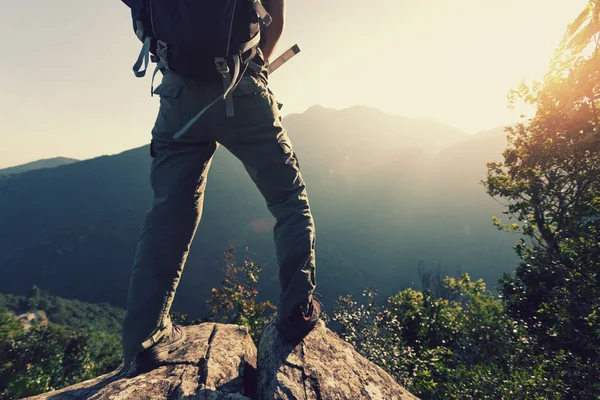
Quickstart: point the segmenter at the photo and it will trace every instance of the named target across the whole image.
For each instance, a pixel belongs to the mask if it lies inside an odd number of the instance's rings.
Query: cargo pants
[[[131,274],[127,304],[127,311],[123,327],[123,353],[125,366],[129,365],[138,353],[155,343],[172,329],[169,313],[194,235],[201,217],[208,170],[215,151],[220,144],[239,159],[265,199],[267,207],[275,219],[274,234],[281,292],[278,305],[278,318],[287,318],[295,306],[308,298],[315,289],[315,229],[305,186],[292,145],[282,125],[277,101],[267,85],[267,72],[255,76],[245,75],[233,93],[235,116],[226,117],[224,101],[217,102],[181,139],[174,140],[173,135],[206,105],[223,93],[223,87],[221,83],[208,84],[189,79],[169,71],[154,92],[160,96],[160,109],[152,132],[151,153],[152,160],[150,178],[154,199],[143,226]],[[202,252],[202,243],[197,250]]]

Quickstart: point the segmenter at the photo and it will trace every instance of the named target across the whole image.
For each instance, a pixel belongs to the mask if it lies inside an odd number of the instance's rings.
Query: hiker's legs
[[[281,292],[278,310],[280,318],[287,318],[294,307],[308,298],[315,289],[315,228],[309,205],[305,184],[300,173],[298,162],[290,141],[280,121],[278,106],[274,96],[261,81],[254,78],[245,77],[236,91],[234,99],[235,117],[225,120],[223,129],[219,130],[219,142],[231,151],[243,164],[265,199],[269,210],[275,218],[274,236],[278,261]]]
[[[147,214],[137,249],[130,281],[127,310],[123,328],[123,351],[126,367],[137,354],[150,346],[164,334],[170,330],[169,312],[194,234],[201,216],[206,179],[211,160],[217,146],[214,141],[203,141],[201,135],[188,137],[185,143],[177,142],[171,139],[174,132],[180,127],[182,119],[182,103],[180,97],[185,88],[172,88],[162,96],[159,114],[153,130],[151,180],[154,197],[152,208]]]

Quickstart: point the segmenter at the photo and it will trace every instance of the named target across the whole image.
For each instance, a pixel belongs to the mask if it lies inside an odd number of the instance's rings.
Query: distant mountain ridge
[[[356,106],[340,110],[336,110],[319,106],[312,106],[305,113],[288,115],[285,119],[285,128],[292,132],[302,131],[304,135],[291,138],[297,143],[299,138],[308,137],[314,140],[317,136],[326,143],[335,143],[343,148],[352,148],[352,146],[368,143],[373,150],[386,152],[391,149],[401,148],[417,148],[429,154],[434,153],[446,147],[470,139],[470,135],[444,123],[430,119],[412,118],[388,114],[376,109],[364,106]]]
[[[417,264],[421,259],[434,268],[439,262],[450,274],[459,269],[485,279],[491,284],[516,263],[512,250],[516,237],[496,231],[490,217],[501,214],[502,208],[487,196],[479,181],[485,177],[485,161],[499,160],[505,141],[502,132],[481,138],[464,133],[437,122],[390,116],[364,106],[339,111],[319,108],[286,117],[284,122],[300,160],[317,226],[317,283],[328,307],[341,294],[359,295],[366,287],[378,288],[383,296],[418,283]],[[93,302],[107,302],[124,308],[130,270],[144,216],[152,201],[148,177],[150,159],[148,145],[111,156],[104,156],[55,169],[44,169],[7,177],[0,182],[0,291],[24,294],[34,284],[59,296]],[[211,288],[220,285],[222,273],[218,263],[228,245],[235,245],[241,252],[247,245],[251,257],[264,266],[260,287],[262,296],[275,300],[278,294],[277,270],[271,231],[273,222],[259,193],[238,161],[222,148],[215,156],[208,180],[204,212],[173,309],[196,315],[202,313]]]
[[[71,164],[80,161],[75,159],[62,157],[54,157],[56,158],[44,159],[35,161],[24,164],[6,168],[0,170],[0,176],[3,176],[25,172],[33,170],[48,168],[58,167],[58,166]]]

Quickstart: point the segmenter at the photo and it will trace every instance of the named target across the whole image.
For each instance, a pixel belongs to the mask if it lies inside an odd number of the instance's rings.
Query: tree
[[[258,293],[257,284],[262,267],[249,259],[247,249],[244,255],[244,261],[238,265],[235,258],[235,249],[231,247],[224,255],[223,266],[225,278],[220,289],[212,288],[212,298],[207,301],[209,312],[209,319],[216,322],[238,324],[247,327],[255,342],[258,342],[264,327],[273,316],[276,308],[270,301],[258,302],[257,297]]]
[[[50,391],[104,374],[117,368],[121,362],[121,346],[120,337],[117,333],[123,311],[104,305],[94,305],[72,300],[66,300],[53,296],[34,287],[28,297],[7,295],[0,295],[0,398],[5,399],[20,398]],[[14,317],[12,313],[32,312],[41,313],[42,309],[47,311],[50,321],[45,320],[36,323],[28,329],[24,329],[23,323]]]
[[[0,310],[0,344],[8,341],[12,340],[23,332],[23,325],[21,322],[8,312]]]
[[[501,229],[520,232],[523,236],[514,248],[521,260],[513,275],[505,275],[501,282],[502,295],[510,315],[524,322],[549,359],[559,357],[571,360],[566,367],[564,381],[570,384],[564,398],[593,398],[600,393],[600,251],[600,143],[598,110],[600,105],[600,4],[595,0],[590,2],[569,27],[542,82],[536,82],[530,86],[523,83],[510,94],[510,105],[520,100],[536,109],[534,117],[507,129],[508,143],[503,162],[488,163],[488,175],[484,183],[489,195],[505,201],[507,208],[505,212],[514,223],[506,224],[494,216],[494,223]]]
[[[2,343],[0,350],[0,396],[4,398],[20,398],[46,392],[63,386],[63,368],[62,364],[64,353],[64,333],[56,327],[51,326],[36,326],[21,334],[13,340]]]
[[[382,305],[376,304],[374,291],[365,291],[366,304],[360,304],[348,296],[339,299],[333,319],[342,325],[337,334],[354,346],[358,352],[384,369],[416,395],[424,399],[521,399],[526,400],[558,399],[567,387],[558,377],[561,365],[553,360],[546,360],[536,353],[534,344],[523,325],[506,315],[502,302],[487,292],[484,282],[480,280],[474,282],[465,274],[457,279],[445,277],[443,285],[453,300],[437,297],[428,291],[421,292],[407,289],[391,297]]]

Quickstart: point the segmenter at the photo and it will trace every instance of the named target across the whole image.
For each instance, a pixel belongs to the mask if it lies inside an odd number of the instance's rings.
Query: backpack
[[[170,70],[187,77],[203,81],[214,81],[219,79],[223,82],[224,94],[210,104],[181,130],[186,130],[211,106],[221,99],[225,99],[227,116],[234,116],[233,101],[230,94],[244,74],[251,60],[255,57],[260,40],[261,25],[266,26],[271,22],[271,18],[259,0],[122,0],[131,10],[134,31],[143,45],[133,70],[136,77],[144,77],[150,61],[158,63],[152,76],[152,82],[158,71]]]

